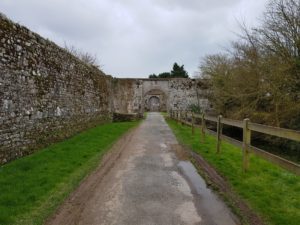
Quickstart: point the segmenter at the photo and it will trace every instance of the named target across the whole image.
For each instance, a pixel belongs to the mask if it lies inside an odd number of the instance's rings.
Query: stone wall
[[[189,108],[193,105],[195,106],[199,106],[203,111],[207,111],[211,110],[211,109],[207,96],[207,90],[198,87],[199,82],[201,82],[201,80],[189,79],[180,78],[176,79],[170,79],[169,82],[169,107],[167,107],[171,110],[185,110]]]
[[[207,91],[203,88],[199,87],[200,80],[185,78],[157,79],[131,79],[116,79],[114,86],[114,107],[115,111],[123,113],[141,113],[146,110],[146,111],[150,110],[149,101],[152,97],[158,98],[160,101],[159,111],[180,110],[185,110],[189,108],[193,105],[198,106],[203,110],[206,111],[210,110],[210,105],[207,96]]]
[[[4,16],[0,14],[0,164],[28,154],[41,147],[58,140],[65,138],[94,125],[111,119],[111,77],[104,74],[95,67],[87,65],[58,46],[23,27],[10,21]]]
[[[124,113],[136,113],[139,118],[145,110],[155,110],[162,111],[186,109],[192,105],[199,105],[204,109],[210,108],[204,90],[197,88],[197,81],[190,79],[118,79],[106,75],[97,68],[86,64],[52,42],[43,38],[24,27],[12,22],[0,13],[0,165],[22,156],[27,155],[42,147],[71,136],[83,130],[101,123],[112,120],[112,113],[123,116]],[[155,104],[152,108],[150,104]]]
[[[141,105],[142,87],[142,83],[137,79],[118,79],[114,78],[112,82],[113,106],[113,110],[114,112],[125,113],[137,113],[141,111]]]
[[[200,87],[202,81],[193,79],[185,78],[159,79],[119,79],[115,82],[114,97],[113,99],[115,111],[122,113],[141,113],[150,110],[149,101],[153,96],[160,100],[160,111],[179,110],[185,110],[189,108],[193,105],[198,106],[204,111],[209,111],[211,108],[207,96],[207,89]]]

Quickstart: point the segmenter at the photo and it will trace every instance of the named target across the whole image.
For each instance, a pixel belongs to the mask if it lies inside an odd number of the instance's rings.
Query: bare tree
[[[298,121],[300,109],[300,0],[271,0],[264,15],[261,26],[249,29],[242,23],[241,30],[240,39],[232,44],[231,50],[224,54],[219,54],[207,56],[202,60],[200,67],[201,73],[210,79],[212,90],[211,100],[216,107],[218,112],[234,118],[251,117],[252,120],[278,126],[295,127],[300,128],[300,121]]]
[[[94,66],[100,69],[101,67],[97,62],[97,56],[95,55],[93,55],[87,52],[85,52],[79,49],[72,45],[68,45],[66,42],[64,45],[64,47],[68,52],[81,60],[85,63],[89,65],[90,65]]]

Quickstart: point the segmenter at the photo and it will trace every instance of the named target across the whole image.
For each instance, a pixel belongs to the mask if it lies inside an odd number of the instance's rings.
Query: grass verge
[[[224,141],[222,142],[220,154],[216,154],[216,138],[210,135],[206,135],[205,143],[200,143],[200,131],[197,129],[194,136],[191,135],[191,128],[187,126],[178,124],[173,120],[167,119],[168,124],[172,129],[178,140],[189,147],[194,151],[198,153],[218,171],[230,184],[235,192],[236,192],[265,220],[266,224],[281,225],[298,225],[300,220],[300,177],[262,159],[252,154],[250,158],[250,169],[246,174],[242,170],[242,154],[241,149]]]
[[[62,142],[54,144],[32,155],[19,159],[0,167],[0,225],[13,225],[17,224],[36,225],[43,224],[46,218],[52,214],[56,208],[78,185],[81,180],[93,169],[99,164],[99,161],[103,155],[122,134],[138,124],[138,122],[124,122],[120,123],[110,123],[98,126],[88,130]]]

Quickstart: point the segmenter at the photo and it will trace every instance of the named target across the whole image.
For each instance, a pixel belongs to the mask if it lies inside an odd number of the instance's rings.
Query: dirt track
[[[159,113],[149,113],[148,117],[140,126],[117,143],[103,161],[100,167],[85,180],[80,186],[60,208],[54,216],[48,220],[47,225],[73,225],[77,224],[92,225],[167,225],[171,224],[182,225],[186,224],[221,225],[230,225],[239,224],[228,208],[207,188],[204,181],[197,173],[192,164],[182,158],[182,154],[175,154],[180,152],[180,147],[167,124]]]

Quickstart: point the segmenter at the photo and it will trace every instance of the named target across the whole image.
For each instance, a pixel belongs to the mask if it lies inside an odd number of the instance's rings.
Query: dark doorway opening
[[[149,111],[153,112],[157,112],[160,111],[160,100],[157,96],[153,96],[149,98]]]

